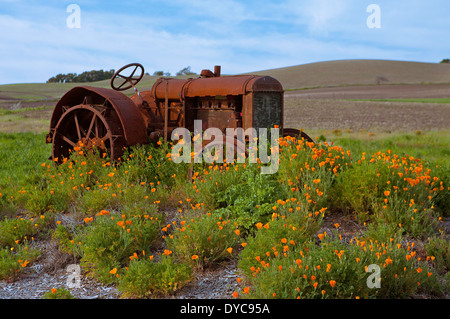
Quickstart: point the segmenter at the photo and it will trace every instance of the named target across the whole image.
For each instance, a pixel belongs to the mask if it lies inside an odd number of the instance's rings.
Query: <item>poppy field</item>
[[[279,170],[273,175],[260,175],[260,163],[174,163],[171,159],[171,143],[128,148],[120,162],[111,162],[105,154],[95,153],[80,144],[59,166],[48,160],[49,150],[47,145],[42,146],[43,134],[17,133],[0,135],[0,159],[3,164],[0,174],[0,280],[8,282],[19,280],[27,268],[38,262],[41,255],[40,243],[47,241],[57,243],[60,252],[71,256],[81,267],[82,275],[116,287],[123,298],[166,298],[183,289],[199,273],[229,260],[237,264],[238,287],[229,298],[333,299],[364,298],[445,298],[448,294],[449,245],[446,224],[450,207],[449,161],[422,154],[432,160],[418,158],[398,147],[380,149],[342,139],[336,144],[318,136],[315,143],[289,137],[279,139]],[[70,298],[70,291],[57,289],[45,293],[46,298]],[[338,217],[345,217],[345,226]],[[416,134],[410,138],[425,138]]]

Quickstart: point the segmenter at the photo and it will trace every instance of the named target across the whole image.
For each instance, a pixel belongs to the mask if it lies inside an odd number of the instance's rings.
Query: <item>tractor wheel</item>
[[[95,105],[81,104],[69,108],[64,112],[55,127],[52,143],[52,159],[56,162],[61,162],[64,158],[68,158],[75,147],[79,148],[84,151],[92,151],[96,150],[103,154],[105,153],[112,160],[118,159],[123,153],[124,148],[126,145],[122,126],[116,112],[112,108],[101,105]]]

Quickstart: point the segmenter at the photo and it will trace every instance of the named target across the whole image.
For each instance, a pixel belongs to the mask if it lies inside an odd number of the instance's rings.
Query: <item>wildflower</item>
[[[172,251],[171,251],[167,249],[164,250],[164,255],[168,256],[168,255],[172,254]]]
[[[114,268],[108,273],[112,274],[116,274],[117,272],[117,268]]]
[[[261,229],[263,225],[261,222],[258,222],[255,226],[259,229]]]
[[[240,231],[241,230],[237,229],[235,230],[235,234],[239,236],[240,235]]]
[[[227,251],[231,254],[233,249],[234,248],[231,247],[227,248]]]
[[[194,260],[198,259],[198,255],[193,255],[192,258],[192,260]]]
[[[236,291],[234,291],[232,295],[235,299],[236,298],[238,297],[238,292]]]
[[[54,295],[57,291],[57,289],[53,288],[52,287],[51,291]]]
[[[336,281],[334,280],[330,280],[329,283],[332,288],[334,288],[335,284],[336,286]]]

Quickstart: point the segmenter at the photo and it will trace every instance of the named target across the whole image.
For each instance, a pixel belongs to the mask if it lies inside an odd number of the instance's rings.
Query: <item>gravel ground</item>
[[[45,293],[49,291],[53,288],[68,288],[68,284],[70,273],[66,271],[67,268],[57,270],[56,272],[48,273],[43,270],[42,264],[36,263],[34,266],[28,267],[18,281],[12,282],[0,281],[0,299],[41,299]],[[234,263],[229,263],[212,270],[206,270],[195,274],[193,280],[173,295],[166,298],[187,299],[227,299],[232,297],[232,293],[238,288],[236,266]],[[79,299],[118,299],[121,295],[114,285],[104,285],[88,277],[81,276],[80,287],[70,289],[73,296]]]

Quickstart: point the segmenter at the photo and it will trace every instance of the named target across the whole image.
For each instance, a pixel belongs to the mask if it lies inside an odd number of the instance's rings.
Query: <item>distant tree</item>
[[[450,63],[450,59],[444,59],[439,63]]]
[[[86,71],[80,74],[73,73],[63,74],[59,74],[46,81],[49,83],[61,83],[84,82],[92,82],[99,81],[111,78],[115,72],[115,69],[108,70],[110,71],[98,70]]]
[[[188,67],[186,67],[182,69],[176,73],[176,76],[187,75],[196,75],[196,73],[192,72],[191,73],[191,69],[189,65]]]
[[[153,76],[163,76],[164,75],[164,71],[155,71],[153,74]]]

